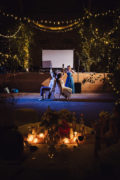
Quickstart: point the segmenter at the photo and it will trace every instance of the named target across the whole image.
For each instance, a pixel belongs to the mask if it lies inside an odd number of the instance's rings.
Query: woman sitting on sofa
[[[60,98],[60,95],[62,95],[67,99],[69,99],[72,93],[72,89],[68,87],[66,87],[63,80],[62,79],[62,74],[60,71],[57,75],[57,76],[52,89],[51,88],[51,92],[54,91],[54,95],[58,94]]]

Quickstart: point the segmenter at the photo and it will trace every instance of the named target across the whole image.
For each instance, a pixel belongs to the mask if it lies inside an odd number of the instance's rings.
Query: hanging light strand
[[[10,35],[4,35],[0,33],[0,37],[9,38],[15,38],[17,34],[18,34],[21,29],[22,26],[20,25],[18,28],[18,29],[14,34]]]
[[[0,12],[3,16],[10,17],[16,20],[23,21],[25,21],[29,23],[33,23],[34,25],[34,23],[42,27],[42,31],[44,27],[45,29],[46,27],[46,32],[50,27],[50,31],[51,30],[55,31],[55,29],[56,28],[56,30],[61,31],[63,31],[63,27],[62,29],[63,24],[68,24],[65,26],[69,25],[76,24],[76,25],[80,23],[81,23],[81,21],[88,19],[92,18],[90,17],[96,18],[100,16],[105,16],[113,14],[120,12],[120,10],[118,9],[116,10],[109,10],[103,13],[96,13],[94,14],[91,12],[86,11],[86,15],[81,18],[77,18],[68,20],[64,20],[60,21],[61,20],[56,21],[48,20],[39,20],[39,22],[26,17],[20,18],[22,17],[18,17],[12,14],[10,14],[0,11]],[[55,24],[53,25],[57,26],[57,28],[56,27],[54,28],[54,26],[50,26],[48,29],[48,24]],[[72,30],[68,28],[68,32],[70,30]],[[120,16],[118,16],[119,18],[120,20]]]

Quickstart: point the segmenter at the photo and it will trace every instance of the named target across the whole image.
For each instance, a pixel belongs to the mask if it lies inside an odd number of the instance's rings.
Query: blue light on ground
[[[16,102],[16,107],[19,108],[32,108],[40,112],[44,112],[49,106],[52,110],[58,110],[56,111],[63,109],[67,109],[73,112],[77,112],[76,113],[79,120],[79,117],[80,113],[83,113],[86,124],[90,124],[91,121],[93,121],[97,120],[99,116],[98,116],[101,111],[107,111],[111,113],[113,108],[114,104],[113,102],[77,102],[69,101],[71,102],[65,101],[60,101],[46,100],[40,101],[37,99],[30,97],[32,98],[21,97],[23,98],[18,98]]]

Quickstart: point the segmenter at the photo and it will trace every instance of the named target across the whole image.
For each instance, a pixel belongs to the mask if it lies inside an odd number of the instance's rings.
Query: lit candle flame
[[[27,140],[28,142],[32,142],[34,138],[34,136],[30,134],[29,133]]]
[[[69,139],[68,138],[64,138],[63,142],[66,144],[70,143],[69,142]]]
[[[40,138],[44,138],[44,134],[42,133],[40,133],[39,136]]]
[[[77,132],[74,132],[75,137],[77,134]]]
[[[34,138],[33,143],[38,143],[38,139],[36,138]]]

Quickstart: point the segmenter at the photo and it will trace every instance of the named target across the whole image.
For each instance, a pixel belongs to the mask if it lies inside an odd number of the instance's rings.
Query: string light
[[[12,14],[10,14],[3,12],[0,9],[0,13],[4,16],[13,18],[14,20],[25,21],[28,23],[31,23],[37,27],[42,31],[49,32],[47,31],[62,32],[66,32],[71,31],[78,27],[82,28],[81,29],[80,32],[81,36],[85,38],[83,34],[82,29],[83,26],[85,21],[91,18],[95,18],[95,19],[99,17],[103,17],[105,16],[117,14],[116,17],[116,21],[119,26],[120,21],[120,17],[119,13],[120,11],[118,8],[116,11],[112,10],[109,10],[103,13],[96,13],[94,14],[91,12],[86,11],[85,16],[81,17],[83,18],[78,18],[62,21],[64,20],[60,21],[42,20],[36,21],[26,17],[20,18],[22,17],[18,17]],[[97,28],[94,29],[96,30],[92,30],[93,39],[92,37],[89,41],[95,45],[96,41],[96,40],[100,40],[100,42],[103,42],[106,47],[110,46],[112,48],[116,49],[120,49],[120,46],[116,45],[110,40],[110,36],[115,33],[118,29],[118,26],[115,25],[109,32],[104,32],[102,36],[99,33],[99,29]],[[15,38],[18,32],[20,31],[21,27],[20,25],[18,29],[13,35],[6,35],[0,34],[1,37],[8,38]],[[111,86],[114,92],[118,95],[120,95],[120,92],[118,88],[116,88],[111,79],[109,79],[109,83]],[[10,55],[0,53],[0,55],[6,58],[11,57]],[[55,26],[51,26],[52,23]],[[83,46],[84,52],[85,50]],[[5,63],[3,62],[1,63],[3,64]],[[120,98],[119,100],[118,103],[120,100]],[[1,67],[1,64],[0,65]],[[109,67],[108,68],[109,70]]]
[[[18,59],[17,55],[12,56],[9,54],[5,54],[1,52],[0,53],[1,56],[7,58],[5,59],[11,58],[15,60],[19,60]],[[7,61],[6,59],[5,61]]]
[[[114,84],[112,79],[113,75],[111,73],[110,76],[107,77],[108,82],[110,85],[113,91],[118,97],[115,103],[116,105],[120,104],[120,88],[119,90],[116,86],[115,88],[115,84]],[[109,64],[108,62],[108,69],[110,69]],[[109,57],[109,59],[110,59],[110,58]]]
[[[59,26],[55,27],[53,26],[49,26],[37,23],[38,22],[34,22],[34,26],[35,25],[43,29],[55,31],[59,31],[57,30],[61,31],[59,30],[64,30],[72,27],[79,24],[77,23],[79,22],[73,22],[75,23],[64,26]]]
[[[6,38],[15,38],[17,34],[18,34],[21,29],[22,26],[21,25],[18,27],[18,29],[14,34],[10,35],[4,35],[0,33],[0,36]]]
[[[19,63],[20,63],[18,58],[17,55],[12,56],[9,54],[5,54],[1,52],[0,51],[0,55],[3,59],[4,57],[4,60],[0,62],[0,66],[1,66],[7,63],[9,58],[13,58],[11,59],[14,60],[18,62]]]
[[[40,30],[45,31],[50,31],[48,30],[52,31],[51,30],[55,31],[55,30],[52,26],[48,28],[48,25],[46,28],[46,25],[45,26],[43,24],[48,24],[53,24],[57,26],[58,25],[63,24],[67,24],[71,26],[72,26],[73,23],[75,25],[72,28],[71,27],[69,28],[68,26],[67,30],[65,26],[65,30],[66,31],[63,31],[64,28],[61,27],[63,26],[59,26],[58,29],[56,26],[56,31],[60,31],[59,32],[61,31],[65,32],[68,31],[72,30],[77,27],[75,27],[75,26],[79,27],[81,23],[82,26],[82,21],[88,19],[92,18],[96,18],[100,16],[104,16],[111,15],[120,12],[119,8],[118,10],[117,8],[115,12],[115,10],[109,10],[103,13],[97,13],[93,14],[93,13],[88,11],[87,9],[85,14],[87,14],[81,18],[77,18],[72,20],[62,21],[64,20],[60,21],[52,21],[44,20],[40,20],[40,23],[39,22],[36,24],[39,24]],[[4,16],[10,17],[15,19],[16,20],[23,21],[21,20],[26,21],[29,23],[33,23],[34,25],[36,21],[29,18],[23,17],[23,18],[15,16],[16,15],[6,13],[1,11],[0,9],[0,13]],[[112,31],[108,33],[110,34],[109,35],[115,32],[113,31]],[[118,19],[120,19],[120,16],[118,16]],[[75,21],[77,23],[75,24],[74,23]],[[47,29],[43,30],[45,28]],[[41,23],[42,23],[43,23],[42,25]],[[43,27],[40,27],[41,26]]]

